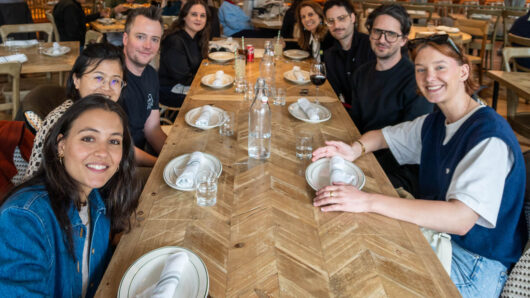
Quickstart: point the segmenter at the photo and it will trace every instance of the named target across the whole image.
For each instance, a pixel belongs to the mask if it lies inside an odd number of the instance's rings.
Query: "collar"
[[[97,214],[106,214],[106,208],[98,189],[93,189],[88,197],[91,217]],[[82,225],[82,222],[78,212],[74,205],[72,203],[68,212],[68,215],[70,219],[72,227],[79,226],[77,225]]]

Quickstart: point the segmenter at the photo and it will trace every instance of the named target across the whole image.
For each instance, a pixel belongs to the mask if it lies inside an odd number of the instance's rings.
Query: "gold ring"
[[[330,193],[330,197],[333,197],[333,191],[330,191],[329,195]]]

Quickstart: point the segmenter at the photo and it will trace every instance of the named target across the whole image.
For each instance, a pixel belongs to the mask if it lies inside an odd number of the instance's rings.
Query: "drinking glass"
[[[44,53],[45,49],[45,41],[43,40],[38,40],[37,50],[38,54],[40,54]]]
[[[223,114],[223,122],[219,127],[219,134],[223,136],[231,136],[234,134],[235,118],[235,113],[230,111],[225,111]]]
[[[238,93],[243,93],[244,91],[245,74],[246,58],[244,55],[236,55],[235,62],[234,61],[235,77],[235,87],[236,85],[235,91]]]
[[[325,83],[326,79],[326,73],[325,64],[322,62],[316,62],[311,65],[310,70],[310,79],[313,85],[317,86],[316,87],[315,104],[319,104],[318,98],[318,94],[319,86]]]
[[[253,101],[254,97],[254,89],[252,84],[249,80],[247,83],[244,99],[248,101]]]
[[[285,101],[286,93],[285,88],[278,87],[277,89],[276,87],[276,91],[273,98],[273,104],[276,105],[285,105]]]
[[[307,131],[297,131],[296,134],[296,157],[299,159],[311,159],[312,157],[313,145],[313,137],[311,133]]]
[[[197,173],[195,179],[196,191],[196,195],[197,205],[202,206],[212,206],[216,204],[217,191],[218,185],[218,181],[217,176],[215,172],[210,170],[202,170]]]
[[[8,37],[7,36],[6,41],[4,41],[4,45],[8,46],[7,47],[7,50],[10,52],[16,51],[16,47],[11,43],[15,40],[14,37]]]

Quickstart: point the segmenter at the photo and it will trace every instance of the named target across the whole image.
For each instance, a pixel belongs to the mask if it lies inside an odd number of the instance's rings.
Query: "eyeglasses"
[[[460,56],[462,57],[462,53],[461,52],[452,39],[450,38],[448,34],[434,34],[426,37],[418,38],[410,40],[408,44],[408,47],[411,51],[421,44],[424,44],[429,42],[433,42],[437,44],[449,44],[454,51]]]
[[[344,15],[339,16],[335,19],[333,18],[329,18],[325,21],[328,26],[333,26],[337,23],[343,23],[347,20],[350,15],[346,14]]]
[[[387,42],[392,43],[396,41],[399,37],[404,36],[392,31],[388,31],[379,29],[372,29],[370,33],[370,37],[375,40],[379,40],[380,39],[382,35],[384,35]]]
[[[97,74],[95,75],[90,76],[93,86],[97,88],[101,88],[105,86],[108,86],[112,89],[116,91],[120,91],[122,88],[126,86],[126,82],[124,81],[120,78],[113,78],[109,80],[104,78],[103,76]]]

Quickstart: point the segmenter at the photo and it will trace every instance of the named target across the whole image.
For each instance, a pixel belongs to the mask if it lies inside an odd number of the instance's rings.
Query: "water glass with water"
[[[219,134],[223,136],[231,136],[234,134],[235,118],[235,113],[230,111],[225,111],[223,114],[223,122],[219,127]]]
[[[313,145],[313,136],[308,132],[303,131],[299,131],[296,135],[296,157],[299,159],[311,159],[312,157]]]
[[[253,101],[254,97],[254,89],[251,82],[249,80],[247,83],[246,90],[244,94],[244,99],[248,101]]]
[[[217,176],[215,172],[211,170],[202,170],[197,173],[195,178],[196,194],[197,205],[202,206],[212,206],[216,204],[217,193],[218,185],[218,180]]]
[[[43,40],[38,40],[37,50],[38,54],[43,54],[45,50],[45,41]]]
[[[273,97],[273,104],[275,105],[279,105],[283,106],[285,105],[285,101],[286,93],[285,88],[278,87],[277,89],[276,87],[276,91]]]

